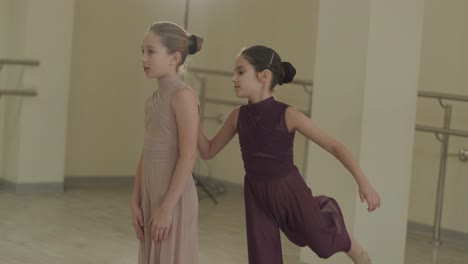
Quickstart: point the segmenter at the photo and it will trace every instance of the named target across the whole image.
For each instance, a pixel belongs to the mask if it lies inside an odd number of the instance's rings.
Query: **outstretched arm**
[[[340,161],[343,165],[354,177],[359,187],[359,191],[361,202],[367,201],[369,211],[373,211],[380,206],[380,198],[378,194],[374,189],[358,164],[353,158],[352,154],[344,145],[333,138],[320,129],[313,121],[304,114],[289,106],[286,111],[286,121],[289,132],[290,131],[296,130],[331,154]]]
[[[201,127],[199,128],[198,139],[198,149],[200,154],[202,158],[206,160],[211,159],[223,149],[231,140],[237,132],[237,122],[239,111],[239,107],[233,109],[220,129],[217,133],[212,140],[209,140],[204,133]]]

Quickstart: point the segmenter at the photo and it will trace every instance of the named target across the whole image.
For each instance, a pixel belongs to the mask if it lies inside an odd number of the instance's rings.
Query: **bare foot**
[[[359,261],[355,263],[357,264],[371,264],[371,262],[370,258],[368,254],[365,250],[363,250],[361,255],[358,260]]]
[[[351,248],[349,252],[347,252],[347,254],[353,262],[353,263],[358,264],[371,264],[370,259],[367,253],[357,241],[351,236],[350,235],[351,243]]]

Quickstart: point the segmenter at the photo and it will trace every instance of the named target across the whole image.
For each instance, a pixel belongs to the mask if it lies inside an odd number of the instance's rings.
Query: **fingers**
[[[364,202],[365,201],[365,197],[362,192],[359,192],[361,202]]]
[[[143,225],[144,225],[142,213],[141,208],[136,208],[132,207],[132,219],[133,225],[137,238],[141,241],[145,240],[144,239],[144,230]]]
[[[139,211],[137,215],[138,226],[139,225],[141,227],[143,227],[143,219],[141,211]]]
[[[380,208],[381,202],[380,195],[379,197],[378,193],[376,193],[376,208]]]
[[[377,192],[374,191],[374,197],[375,205],[375,209],[379,208],[380,206],[380,197]]]
[[[375,201],[371,198],[370,200],[369,198],[368,205],[368,211],[371,212],[375,210]]]
[[[152,240],[157,241],[155,242],[160,242],[167,239],[168,238],[170,229],[168,228],[155,228],[153,232],[152,233]]]
[[[144,239],[144,234],[143,227],[139,222],[138,217],[134,217],[133,220],[133,224],[137,238],[141,241],[145,240]]]
[[[158,239],[158,241],[162,241],[164,237],[164,232],[165,234],[166,230],[167,229],[163,228],[159,230]]]
[[[152,225],[152,240],[155,241],[159,241],[159,229],[156,225]]]
[[[373,196],[370,196],[370,198],[369,196],[367,200],[368,204],[368,211],[371,212],[375,210],[375,201]]]
[[[163,239],[164,240],[168,239],[170,231],[170,227],[166,229],[165,230],[162,240]]]
[[[144,239],[144,235],[143,228],[138,225],[139,224],[134,224],[134,228],[138,239],[139,239],[142,243]]]
[[[376,192],[373,193],[367,197],[366,198],[368,205],[368,211],[371,212],[380,207],[380,198]]]

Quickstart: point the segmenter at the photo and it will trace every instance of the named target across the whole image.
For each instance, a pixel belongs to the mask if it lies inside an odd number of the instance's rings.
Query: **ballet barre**
[[[2,69],[4,65],[8,65],[25,66],[38,66],[40,65],[40,61],[36,60],[24,59],[0,59],[0,70]]]
[[[0,97],[3,96],[37,96],[37,91],[33,90],[18,90],[0,89]]]
[[[435,133],[437,140],[442,143],[439,167],[439,172],[436,199],[436,206],[434,215],[433,236],[433,241],[436,245],[440,245],[440,233],[443,202],[447,160],[448,156],[453,156],[458,155],[461,161],[465,161],[468,155],[468,151],[462,148],[458,154],[448,154],[449,142],[449,136],[468,137],[468,131],[456,130],[451,128],[452,104],[446,104],[442,101],[444,100],[464,102],[468,102],[468,96],[441,93],[424,91],[418,91],[418,97],[437,99],[440,105],[444,110],[444,116],[443,127],[441,128],[430,126],[420,125],[416,125],[415,128],[418,131]]]
[[[40,61],[36,60],[28,59],[14,59],[0,58],[0,71],[2,70],[4,66],[8,65],[19,66],[30,66],[34,67],[40,65]],[[13,96],[30,97],[37,96],[37,91],[29,89],[1,89],[0,92],[0,98],[3,96]]]

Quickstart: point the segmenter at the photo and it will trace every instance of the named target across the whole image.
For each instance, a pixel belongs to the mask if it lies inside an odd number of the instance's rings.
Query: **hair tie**
[[[192,34],[189,37],[189,43],[190,41],[188,48],[188,53],[191,54],[195,54],[198,50],[198,42],[197,44],[198,37],[196,35]]]

